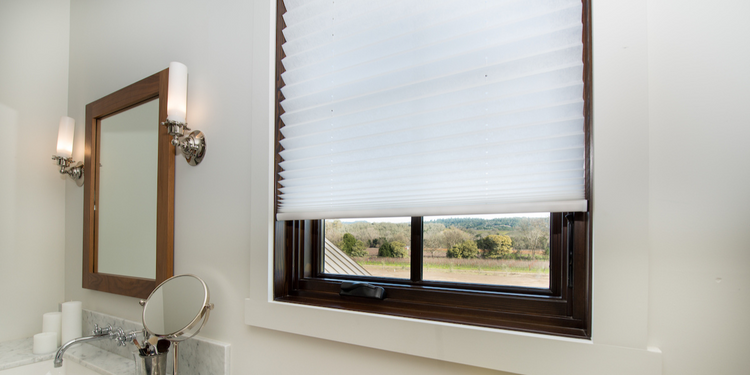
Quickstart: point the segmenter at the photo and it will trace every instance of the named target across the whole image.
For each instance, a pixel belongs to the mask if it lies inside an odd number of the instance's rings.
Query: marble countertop
[[[134,359],[125,357],[109,352],[85,343],[71,347],[65,352],[64,361],[74,361],[82,366],[104,375],[132,375],[134,372]],[[33,338],[24,338],[0,343],[0,370],[12,368],[48,360],[54,360],[55,352],[44,354],[33,354]]]
[[[24,338],[0,343],[0,370],[4,370],[47,360],[53,360],[55,353],[42,354],[38,355],[32,353],[33,343],[33,338]]]

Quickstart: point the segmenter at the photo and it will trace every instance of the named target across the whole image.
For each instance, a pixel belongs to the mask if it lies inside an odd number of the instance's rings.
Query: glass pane
[[[157,211],[159,131],[159,100],[155,99],[101,120],[100,128],[98,201],[96,209],[98,213],[97,242],[97,258],[98,272],[151,279],[156,279],[157,225]],[[132,153],[133,145],[138,145],[138,153]]]
[[[391,218],[345,219],[325,220],[325,238],[324,273],[331,274],[357,275],[409,279],[410,275],[411,249],[411,218],[407,217]]]
[[[550,214],[541,214],[481,215],[474,215],[450,217],[424,217],[424,251],[423,268],[424,280],[444,281],[543,288],[549,288],[549,230]]]

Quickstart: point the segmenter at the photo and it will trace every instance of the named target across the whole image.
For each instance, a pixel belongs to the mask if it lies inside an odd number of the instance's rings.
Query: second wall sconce
[[[60,121],[58,133],[58,137],[56,153],[52,158],[60,168],[60,174],[67,174],[76,182],[78,186],[82,186],[83,182],[83,171],[84,167],[82,162],[76,162],[72,159],[72,155],[75,126],[75,119],[63,115]]]
[[[187,82],[188,72],[187,68],[184,64],[177,62],[171,62],[169,66],[168,98],[167,105],[167,120],[161,124],[167,127],[168,133],[174,137],[171,142],[174,146],[179,148],[189,164],[193,166],[197,165],[202,161],[205,154],[206,147],[205,136],[201,131],[188,129],[186,120]]]

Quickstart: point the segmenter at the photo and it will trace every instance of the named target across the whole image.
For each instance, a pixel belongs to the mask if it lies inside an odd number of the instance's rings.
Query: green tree
[[[377,238],[384,239],[388,241],[399,241],[405,243],[409,242],[410,234],[410,223],[398,223],[378,222],[373,224],[373,228],[378,232]]]
[[[487,243],[489,242],[487,238],[488,237],[482,238],[480,236],[480,238],[476,240],[477,245],[478,249],[487,251],[491,245],[491,244]]]
[[[476,242],[472,240],[467,240],[462,242],[451,247],[447,252],[447,257],[452,258],[477,258],[478,250]]]
[[[532,251],[532,259],[537,249],[546,250],[549,245],[549,223],[548,219],[542,218],[522,218],[515,230],[524,240],[524,247]]]
[[[401,242],[397,241],[388,242],[385,239],[380,247],[378,253],[378,257],[387,257],[404,258],[407,256],[407,252],[405,248],[405,244]]]
[[[446,229],[442,232],[445,243],[445,248],[448,249],[452,248],[453,246],[461,243],[472,238],[470,234],[465,232],[458,228],[454,227],[449,227],[451,228]]]
[[[365,250],[365,246],[363,242],[356,239],[353,235],[349,233],[345,233],[343,236],[343,240],[338,245],[339,248],[351,257],[364,257],[368,255],[367,251]]]
[[[350,233],[367,245],[372,243],[373,240],[378,238],[379,234],[377,230],[372,223],[364,222],[356,222],[346,225],[347,232]]]
[[[445,228],[442,224],[432,224],[428,223],[425,225],[423,243],[425,253],[429,253],[431,257],[435,257],[435,255],[444,246],[445,240],[443,233],[442,233]]]
[[[512,241],[510,237],[506,235],[490,235],[481,240],[483,246],[481,248],[485,250],[482,257],[490,259],[501,259],[506,258],[510,255],[512,247]]]

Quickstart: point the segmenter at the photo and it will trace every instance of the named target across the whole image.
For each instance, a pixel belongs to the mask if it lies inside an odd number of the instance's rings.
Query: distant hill
[[[489,235],[507,235],[511,237],[514,247],[518,249],[546,249],[549,245],[549,218],[507,217],[494,219],[474,218],[445,218],[425,221],[423,237],[425,241],[432,241],[432,247],[450,248],[450,241],[446,236],[451,237],[454,241],[457,235],[461,241],[468,239],[478,240]],[[382,240],[393,241],[409,244],[411,236],[411,224],[383,222],[371,223],[365,221],[345,222],[338,220],[325,220],[325,237],[336,245],[341,242],[345,233],[350,233],[367,247],[378,248]]]
[[[497,218],[493,219],[471,218],[450,218],[430,220],[429,223],[443,224],[446,228],[453,227],[467,230],[480,231],[510,231],[518,225],[522,219],[521,217],[513,217],[509,218]]]

